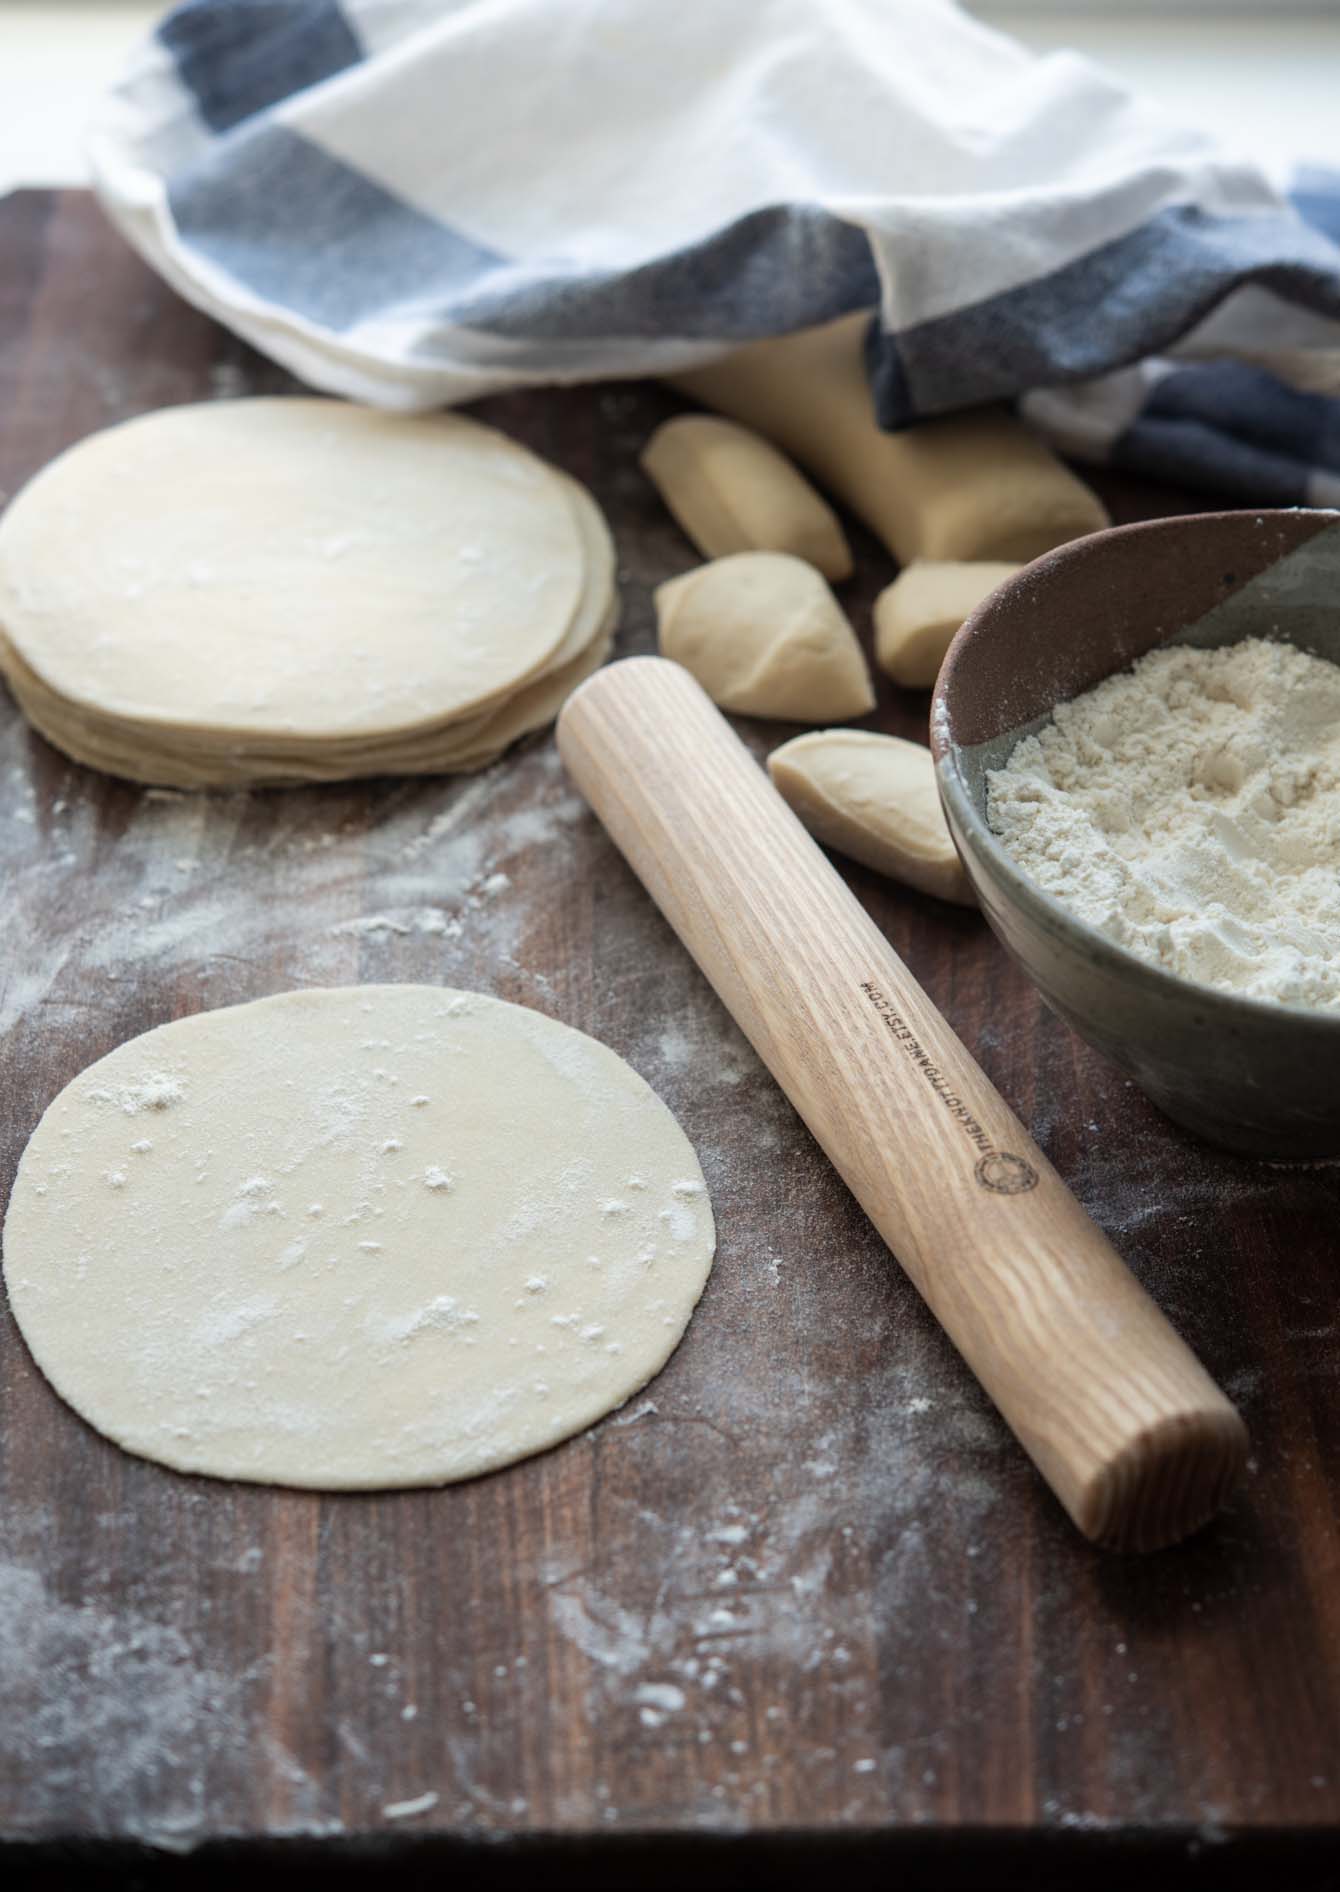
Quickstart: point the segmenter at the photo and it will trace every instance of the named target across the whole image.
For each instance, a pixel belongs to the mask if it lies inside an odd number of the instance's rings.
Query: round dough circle
[[[266,735],[309,741],[385,735],[482,710],[538,672],[567,636],[586,584],[582,528],[562,480],[538,458],[494,430],[456,415],[399,416],[325,399],[261,397],[165,409],[94,435],[67,451],[27,484],[0,521],[0,632],[46,687],[92,713],[245,738]]]
[[[371,1489],[444,1483],[499,1467],[564,1439],[622,1403],[660,1368],[680,1339],[712,1266],[714,1222],[698,1160],[668,1109],[629,1065],[596,1041],[537,1012],[480,995],[412,984],[300,991],[175,1021],[128,1042],[86,1070],[51,1103],[24,1152],[4,1228],[4,1272],[12,1309],[36,1361],[58,1392],[96,1428],[131,1451],[189,1472],[326,1489]]]

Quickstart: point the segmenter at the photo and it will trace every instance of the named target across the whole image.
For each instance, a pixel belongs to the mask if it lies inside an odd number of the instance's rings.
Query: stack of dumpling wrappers
[[[31,723],[75,760],[139,781],[180,787],[253,785],[482,768],[519,737],[550,722],[568,693],[608,657],[617,613],[612,542],[598,507],[582,487],[497,431],[455,415],[397,416],[323,399],[270,397],[170,408],[90,437],[53,462],[23,489],[0,521],[0,668]]]

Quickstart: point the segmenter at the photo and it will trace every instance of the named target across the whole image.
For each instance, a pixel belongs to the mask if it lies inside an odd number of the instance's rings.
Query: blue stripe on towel
[[[1164,376],[1154,386],[1140,415],[1112,445],[1111,463],[1194,487],[1223,491],[1254,504],[1295,505],[1313,503],[1318,473],[1340,472],[1340,399],[1300,392],[1253,365],[1230,361],[1191,365]]]
[[[362,60],[364,50],[336,0],[185,0],[155,28],[160,43],[169,51],[206,124],[222,133]]]
[[[817,209],[782,206],[741,217],[701,242],[630,269],[580,273],[551,258],[516,264],[413,207],[352,167],[271,119],[236,131],[171,183],[170,205],[181,238],[253,293],[310,320],[343,332],[370,318],[430,310],[440,325],[483,332],[511,342],[561,343],[664,338],[742,341],[776,334],[871,306],[880,288],[868,239],[858,228]]]
[[[1246,363],[1225,361],[1181,368],[1157,381],[1139,419],[1195,422],[1253,450],[1294,460],[1303,465],[1340,473],[1340,399],[1295,390],[1265,370]]]
[[[481,290],[453,305],[448,314],[458,324],[507,338],[566,341],[634,338],[744,341],[783,334],[871,306],[879,299],[879,282],[868,238],[858,228],[818,208],[783,204],[744,215],[699,242],[638,267],[589,273],[568,272],[553,258],[525,270],[514,285]]]
[[[272,120],[231,137],[174,181],[170,194],[172,213],[185,242],[256,295],[310,320],[345,331],[372,314],[393,314],[398,306],[437,310],[505,264],[502,258],[409,205],[373,181]]]
[[[1201,422],[1157,417],[1137,420],[1114,444],[1108,463],[1142,475],[1195,489],[1224,493],[1244,503],[1261,506],[1294,506],[1308,503],[1308,467],[1298,460],[1251,446]]]
[[[1276,216],[1213,217],[1192,206],[1160,212],[1140,228],[1033,282],[898,333],[881,335],[873,347],[872,377],[879,416],[884,427],[902,427],[919,417],[1093,377],[1160,351],[1182,337],[1233,291],[1253,281],[1283,297],[1340,319],[1340,252],[1322,234],[1295,220]]]

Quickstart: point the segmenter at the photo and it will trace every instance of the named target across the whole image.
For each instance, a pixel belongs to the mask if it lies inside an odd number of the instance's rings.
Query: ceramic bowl
[[[1214,990],[1148,964],[1072,914],[1021,870],[989,829],[985,815],[988,772],[1001,766],[1017,741],[1044,725],[1057,702],[1074,697],[1165,642],[1217,647],[1251,635],[1273,636],[1340,663],[1340,512],[1308,510],[1224,513],[1159,520],[1112,529],[1062,547],[1034,562],[992,594],[964,625],[949,650],[935,690],[930,724],[941,798],[955,840],[990,926],[1054,1011],[1128,1073],[1169,1117],[1216,1144],[1263,1158],[1312,1159],[1340,1156],[1340,1016]]]

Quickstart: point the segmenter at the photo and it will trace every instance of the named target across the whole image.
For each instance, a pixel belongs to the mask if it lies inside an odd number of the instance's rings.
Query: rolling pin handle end
[[[1087,1538],[1106,1549],[1139,1552],[1158,1550],[1180,1542],[1212,1520],[1245,1472],[1249,1449],[1248,1432],[1239,1414],[1226,1402],[1160,1419],[1140,1433],[1098,1471],[1081,1491],[1072,1509],[1073,1519]]]

